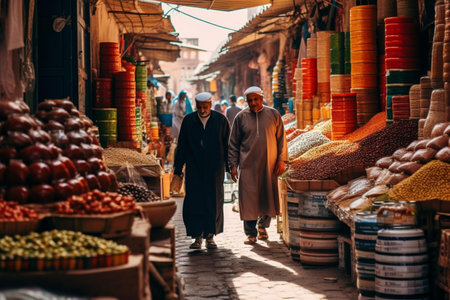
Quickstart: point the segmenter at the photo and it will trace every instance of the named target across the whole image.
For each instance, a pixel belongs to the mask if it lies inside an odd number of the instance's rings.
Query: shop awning
[[[276,1],[270,0],[166,0],[163,2],[170,3],[180,5],[197,7],[218,10],[229,11],[247,8],[268,4]]]
[[[120,25],[128,37],[130,37],[136,47],[137,50],[142,52],[145,56],[154,59],[166,61],[174,61],[179,57],[180,51],[180,47],[172,43],[179,41],[177,36],[174,34],[175,30],[170,20],[170,17],[162,17],[163,12],[160,4],[148,3],[135,0],[104,0],[108,8],[108,12],[112,14]]]

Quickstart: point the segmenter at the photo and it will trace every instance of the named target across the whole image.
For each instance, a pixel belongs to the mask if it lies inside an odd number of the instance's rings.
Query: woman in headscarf
[[[172,122],[171,135],[177,140],[179,132],[184,116],[193,112],[193,110],[186,91],[182,90],[178,95],[178,96],[173,99],[172,104]]]

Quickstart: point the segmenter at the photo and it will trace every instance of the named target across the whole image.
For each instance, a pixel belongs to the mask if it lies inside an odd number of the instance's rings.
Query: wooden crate
[[[329,191],[334,189],[340,186],[336,181],[332,180],[295,180],[289,179],[285,181],[286,183],[287,189],[292,191],[302,193],[300,192],[315,191]]]

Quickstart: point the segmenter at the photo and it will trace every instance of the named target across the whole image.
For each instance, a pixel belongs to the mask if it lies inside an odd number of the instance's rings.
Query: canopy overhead
[[[229,11],[247,8],[268,4],[276,1],[270,0],[166,0],[163,2],[170,3],[180,5],[197,7],[202,8],[218,10]]]
[[[180,52],[180,48],[172,42],[180,42],[175,34],[175,30],[171,22],[170,17],[162,17],[163,12],[160,4],[148,3],[135,0],[104,0],[108,8],[108,12],[112,14],[125,33],[135,45],[138,51],[140,51],[147,57],[159,60],[170,61],[175,61],[179,56]]]

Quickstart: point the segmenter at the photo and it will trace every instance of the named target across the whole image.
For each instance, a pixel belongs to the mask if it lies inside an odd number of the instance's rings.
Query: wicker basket
[[[128,234],[131,230],[134,219],[134,211],[127,211],[104,215],[97,214],[93,215],[75,215],[53,214],[51,218],[53,227],[57,229],[79,231],[86,234],[91,234],[100,235],[104,237],[116,237]]]

